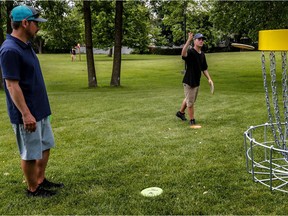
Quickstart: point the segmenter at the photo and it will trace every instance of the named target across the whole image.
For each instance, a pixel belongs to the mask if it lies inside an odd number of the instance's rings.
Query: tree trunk
[[[120,86],[120,82],[121,62],[121,58],[122,38],[122,30],[123,16],[122,18],[123,10],[123,1],[121,0],[117,0],[116,2],[116,6],[115,25],[115,40],[114,53],[113,66],[112,75],[111,79],[110,86]]]
[[[4,41],[4,36],[3,25],[2,21],[4,16],[3,17],[2,11],[0,8],[0,47]],[[0,66],[0,89],[3,89],[4,88],[3,83],[3,81],[1,68]],[[2,1],[0,1],[0,7],[1,9],[4,5]]]
[[[40,54],[44,53],[43,52],[44,38],[43,40],[41,36],[40,36],[38,37],[34,40],[34,43],[37,49],[37,52]]]
[[[90,1],[86,1],[84,0],[83,3],[83,8],[85,27],[85,33],[86,53],[87,62],[88,76],[88,86],[89,88],[93,87],[97,87],[97,82],[95,66],[94,61],[93,48],[92,35],[91,20],[91,16]]]
[[[113,51],[113,47],[109,48],[109,50],[108,57],[112,57]]]
[[[41,37],[39,40],[39,45],[38,50],[39,54],[42,54],[43,52],[43,47],[44,41]]]
[[[4,41],[4,33],[3,26],[4,22],[3,24],[2,21],[4,17],[3,13],[2,15],[2,10],[0,10],[0,47],[1,45]],[[4,5],[2,1],[0,1],[0,8],[4,7]]]
[[[10,13],[13,8],[13,5],[14,1],[8,1],[6,0],[5,2],[6,6],[6,10],[7,16],[6,22],[7,30],[6,29],[7,34],[11,34],[12,32],[11,22],[10,17]]]
[[[7,34],[11,34],[12,32],[11,22],[10,17],[10,13],[13,8],[13,1],[7,1],[7,0],[5,1],[6,11],[6,32]],[[3,12],[1,9],[2,8],[4,7],[4,1],[0,1],[0,20],[1,20],[0,25],[0,47],[4,40],[4,34],[3,25],[2,21],[5,16],[1,13]],[[3,84],[3,80],[1,68],[0,69],[0,89],[2,89],[4,88]]]

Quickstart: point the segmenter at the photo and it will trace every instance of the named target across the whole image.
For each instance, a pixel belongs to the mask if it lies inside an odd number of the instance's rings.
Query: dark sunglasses
[[[198,38],[199,41],[202,41],[200,40],[205,41],[205,39],[203,38]]]
[[[28,20],[29,23],[33,22],[37,27],[39,27],[38,22],[33,20]]]

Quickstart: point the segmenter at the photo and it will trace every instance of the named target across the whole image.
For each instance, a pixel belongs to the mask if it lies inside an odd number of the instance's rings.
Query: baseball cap
[[[196,39],[203,38],[205,41],[206,37],[204,37],[204,35],[200,33],[198,33],[194,35],[193,39]]]
[[[12,9],[11,13],[11,17],[12,21],[21,21],[25,19],[29,20],[27,21],[45,22],[48,20],[39,17],[40,14],[39,13],[35,8],[29,6],[23,5],[20,6],[18,6]]]

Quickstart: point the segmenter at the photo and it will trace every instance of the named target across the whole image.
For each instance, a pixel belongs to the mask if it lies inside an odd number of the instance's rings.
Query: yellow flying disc
[[[255,48],[255,47],[250,45],[238,43],[232,43],[231,46],[242,49],[250,50],[254,50]]]

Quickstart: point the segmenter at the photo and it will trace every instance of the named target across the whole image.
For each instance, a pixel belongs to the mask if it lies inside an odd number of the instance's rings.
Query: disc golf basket
[[[261,60],[262,62],[262,70],[263,80],[268,117],[268,122],[257,126],[251,126],[248,130],[244,132],[244,141],[246,160],[246,167],[248,172],[252,174],[253,181],[258,182],[270,188],[271,191],[278,190],[276,191],[288,192],[288,106],[288,87],[287,83],[288,79],[287,70],[288,31],[287,28],[283,30],[267,30],[259,32],[259,48],[262,52]],[[270,63],[266,63],[266,56],[268,52]],[[281,66],[277,64],[281,61]],[[269,71],[265,70],[269,67]],[[281,72],[276,72],[280,70]]]

